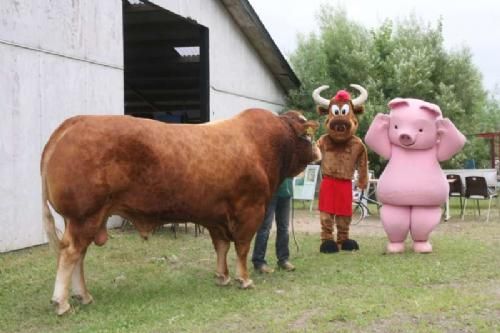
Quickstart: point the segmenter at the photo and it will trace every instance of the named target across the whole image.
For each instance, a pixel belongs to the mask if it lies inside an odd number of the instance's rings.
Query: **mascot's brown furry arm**
[[[364,113],[364,103],[367,98],[367,91],[361,86],[352,84],[351,86],[360,92],[359,96],[352,100],[348,92],[344,90],[338,91],[336,95],[329,100],[321,97],[319,93],[329,87],[324,85],[314,90],[312,96],[317,106],[318,114],[327,115],[325,123],[326,133],[317,142],[323,156],[321,167],[323,178],[320,189],[319,204],[321,227],[321,240],[320,253],[332,253],[337,252],[341,249],[350,251],[359,249],[359,245],[355,240],[349,239],[349,232],[352,215],[352,181],[356,168],[359,174],[358,187],[364,190],[367,186],[368,180],[368,169],[367,150],[361,139],[355,135],[358,125],[357,115]],[[334,240],[334,224],[337,228],[337,241]]]

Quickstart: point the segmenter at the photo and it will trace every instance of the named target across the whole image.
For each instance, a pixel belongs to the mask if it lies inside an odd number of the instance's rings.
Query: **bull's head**
[[[325,124],[327,132],[333,141],[338,142],[342,142],[346,141],[354,135],[358,127],[358,121],[356,116],[364,112],[364,107],[363,105],[368,96],[367,91],[361,86],[354,84],[349,85],[360,92],[360,95],[356,98],[351,100],[350,95],[347,91],[343,90],[338,91],[336,95],[329,100],[326,99],[320,96],[321,92],[329,88],[329,86],[324,85],[314,90],[312,96],[316,104],[318,105],[317,110],[320,115],[328,115]]]
[[[313,139],[314,133],[319,126],[318,122],[311,120],[307,120],[301,112],[295,110],[291,110],[280,115],[280,118],[285,121],[292,130],[293,135],[290,138],[293,143],[293,150],[285,151],[285,148],[282,148],[282,152],[291,157],[290,168],[288,176],[294,176],[303,170],[309,164],[316,161],[321,160],[321,153]]]

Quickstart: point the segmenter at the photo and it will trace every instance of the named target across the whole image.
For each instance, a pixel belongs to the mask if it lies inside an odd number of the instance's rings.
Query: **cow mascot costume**
[[[358,125],[357,115],[362,114],[364,110],[363,104],[366,100],[368,95],[366,90],[360,86],[354,84],[350,85],[361,93],[358,97],[351,100],[349,93],[342,89],[332,98],[328,100],[319,96],[322,91],[330,87],[322,86],[314,90],[312,96],[317,106],[318,114],[327,116],[325,123],[326,134],[320,137],[318,144],[322,154],[321,170],[323,177],[320,188],[319,205],[321,225],[321,240],[320,253],[335,253],[340,249],[350,251],[359,249],[357,242],[349,238],[349,231],[352,215],[352,181],[356,168],[359,174],[358,185],[359,189],[366,189],[368,181],[368,173],[367,150],[361,139],[355,135]],[[333,236],[334,230],[334,223],[337,228],[336,243]]]
[[[389,161],[379,180],[377,188],[377,199],[384,204],[381,209],[381,219],[389,240],[386,249],[386,253],[399,253],[405,250],[405,240],[409,232],[413,240],[413,250],[418,253],[432,253],[432,246],[429,242],[429,235],[439,222],[441,217],[441,207],[448,197],[449,185],[439,163],[448,159],[461,150],[466,140],[464,136],[449,119],[443,117],[439,106],[419,99],[397,98],[389,102],[390,114],[377,114],[365,137],[366,144],[377,153]]]

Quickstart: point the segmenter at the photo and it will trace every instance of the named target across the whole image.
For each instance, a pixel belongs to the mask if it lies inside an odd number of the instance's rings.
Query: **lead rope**
[[[293,238],[296,248],[297,253],[301,252],[297,241],[295,236],[294,221],[294,205],[293,186],[294,184],[292,183],[292,188],[291,207],[291,211],[292,219],[291,217],[292,234]],[[293,178],[292,177],[292,181],[293,183],[294,182]]]

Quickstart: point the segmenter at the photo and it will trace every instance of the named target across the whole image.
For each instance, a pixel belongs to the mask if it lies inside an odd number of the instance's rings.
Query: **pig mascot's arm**
[[[359,174],[358,182],[357,186],[364,191],[367,187],[368,183],[368,160],[366,147],[362,144],[362,149],[359,155],[358,160],[358,176]]]
[[[446,118],[437,120],[437,129],[439,137],[439,140],[437,148],[437,157],[438,161],[444,161],[450,159],[454,155],[461,150],[465,143],[466,139],[465,137],[455,126],[448,118]]]
[[[389,159],[391,156],[391,144],[389,140],[389,128],[390,116],[385,114],[377,114],[370,126],[365,137],[365,141],[366,145],[374,151],[385,159]]]

